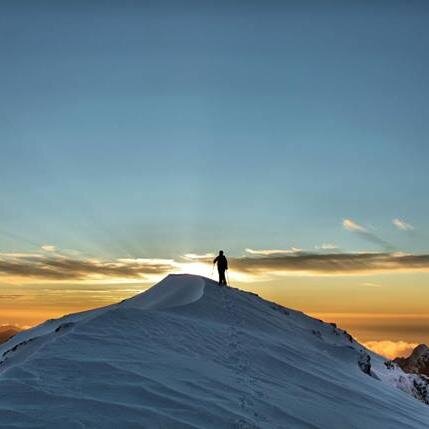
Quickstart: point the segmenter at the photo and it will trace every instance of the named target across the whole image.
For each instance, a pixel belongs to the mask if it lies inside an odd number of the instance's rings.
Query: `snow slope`
[[[253,294],[230,288],[219,288],[215,282],[202,277],[187,275],[171,275],[145,293],[118,304],[49,321],[37,327],[19,334],[0,346],[0,428],[293,428],[381,428],[396,429],[429,427],[429,407],[400,389],[413,393],[413,375],[406,375],[395,364],[391,370],[385,367],[383,358],[367,351],[343,331],[331,325],[266,301]],[[371,376],[364,373],[367,356],[371,358]]]

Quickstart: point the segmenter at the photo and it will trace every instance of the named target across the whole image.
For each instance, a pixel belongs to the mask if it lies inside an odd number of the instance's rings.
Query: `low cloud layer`
[[[411,353],[416,346],[417,348],[418,343],[411,343],[404,341],[399,341],[381,340],[379,341],[369,341],[364,343],[365,347],[366,347],[375,352],[390,359],[393,359],[397,357],[408,357]]]
[[[429,255],[425,254],[421,255],[386,253],[309,253],[301,252],[294,254],[274,255],[251,257],[236,258],[231,260],[231,267],[239,271],[249,273],[272,273],[277,274],[298,273],[342,275],[355,274],[361,274],[396,271],[429,271]]]
[[[175,272],[192,272],[205,275],[210,271],[213,254],[200,255],[190,254],[178,261],[170,259],[128,258],[110,260],[82,259],[45,253],[43,254],[0,254],[0,275],[10,278],[27,279],[41,279],[45,281],[73,281],[110,279],[151,280],[156,276],[160,276]],[[238,279],[256,280],[272,276],[291,275],[354,275],[376,273],[429,271],[429,254],[371,253],[340,253],[336,252],[310,253],[294,249],[286,251],[261,250],[253,251],[242,257],[229,257],[231,272]]]
[[[175,265],[174,260],[164,259],[118,259],[110,261],[105,261],[94,259],[75,259],[64,256],[58,256],[26,254],[20,254],[10,255],[0,254],[0,274],[19,277],[60,281],[69,280],[84,280],[92,278],[144,278],[149,275],[168,273],[174,269]]]

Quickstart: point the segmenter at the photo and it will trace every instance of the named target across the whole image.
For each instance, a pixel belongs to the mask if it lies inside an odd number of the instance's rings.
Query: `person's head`
[[[224,254],[223,250],[220,250],[219,253],[219,255],[223,255]]]

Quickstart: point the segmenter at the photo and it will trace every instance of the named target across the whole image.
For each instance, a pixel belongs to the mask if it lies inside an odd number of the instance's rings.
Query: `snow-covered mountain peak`
[[[149,310],[160,310],[189,304],[201,298],[204,293],[205,282],[202,277],[186,274],[170,274],[160,282],[148,290],[134,297],[127,300],[122,304],[123,306]]]
[[[335,326],[267,301],[254,294],[227,287],[219,287],[216,282],[199,276],[173,274],[142,294],[117,304],[48,321],[39,326],[19,334],[0,346],[0,420],[4,427],[85,428],[317,428],[421,428],[429,426],[429,407],[412,396],[425,400],[424,385],[415,386],[418,375],[404,373],[398,366],[367,350],[344,331]]]

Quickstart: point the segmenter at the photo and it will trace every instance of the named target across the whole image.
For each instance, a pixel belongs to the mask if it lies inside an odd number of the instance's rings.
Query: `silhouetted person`
[[[217,267],[219,275],[219,285],[227,285],[226,277],[225,276],[225,272],[228,268],[228,264],[227,259],[224,255],[224,253],[221,249],[218,256],[214,259],[213,264],[217,263]]]

